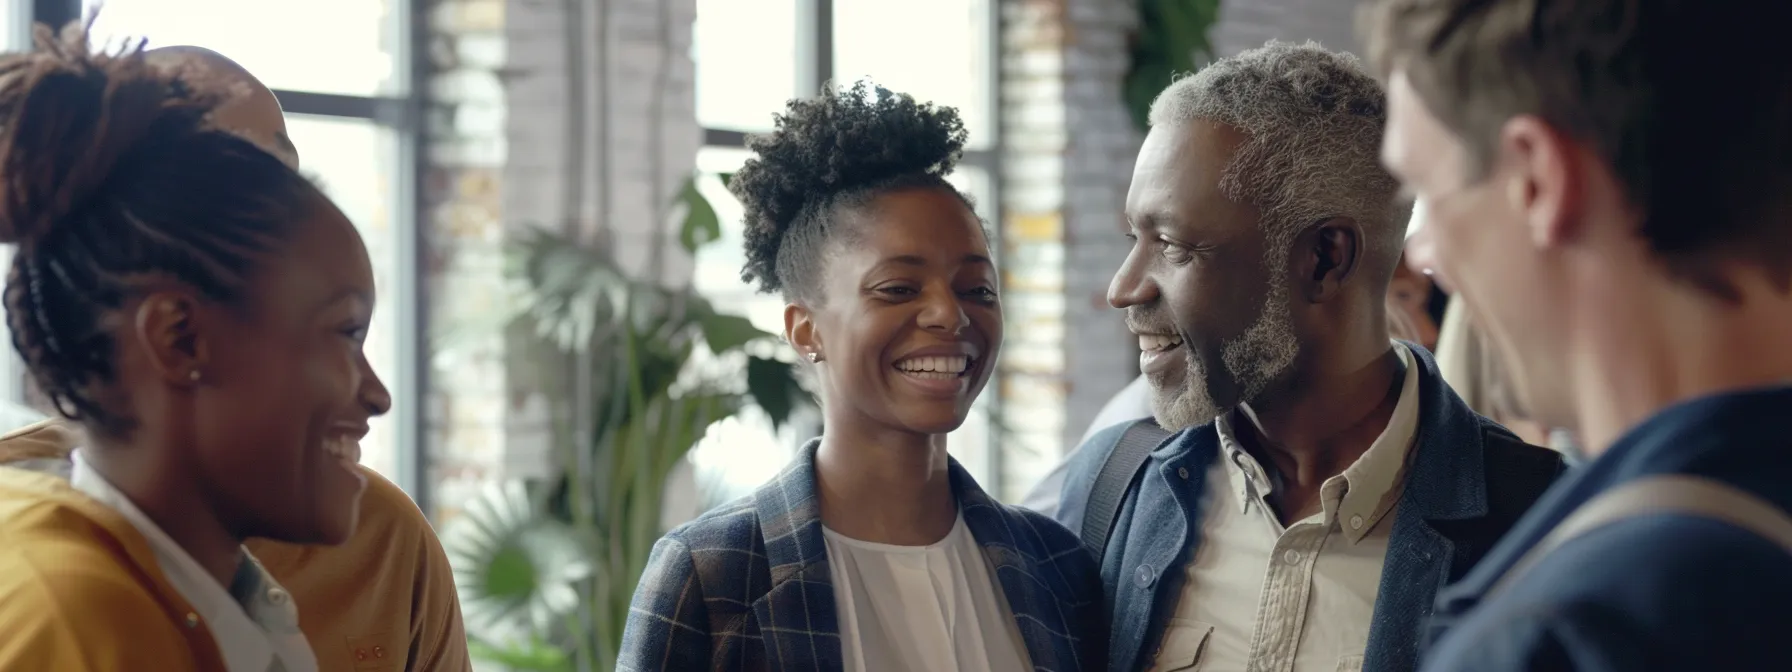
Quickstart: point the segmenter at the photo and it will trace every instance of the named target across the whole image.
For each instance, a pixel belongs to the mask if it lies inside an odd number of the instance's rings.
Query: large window
[[[364,461],[418,496],[421,455],[417,404],[423,391],[417,388],[419,356],[414,167],[418,108],[414,103],[410,31],[411,0],[34,0],[35,20],[59,26],[99,7],[93,38],[97,43],[114,46],[142,38],[150,48],[188,44],[209,48],[235,60],[275,90],[287,114],[288,131],[301,156],[301,171],[313,177],[359,228],[373,260],[380,301],[367,346],[369,360],[394,394],[394,412],[375,420],[363,447]]]
[[[13,428],[31,422],[37,414],[24,405],[24,381],[27,374],[21,360],[8,340],[0,350],[0,431],[8,431]],[[0,50],[11,52],[23,48],[28,42],[31,9],[28,0],[0,0]],[[0,279],[11,265],[13,249],[11,245],[0,246]]]
[[[744,149],[747,134],[772,130],[772,119],[791,97],[816,95],[825,81],[843,85],[866,77],[888,88],[960,110],[971,136],[968,151],[951,181],[973,197],[992,234],[999,230],[995,67],[996,39],[995,0],[917,0],[894,3],[883,0],[698,0],[694,39],[698,117],[706,132],[706,146],[699,152],[700,189],[715,206],[724,226],[722,238],[698,253],[694,286],[717,303],[745,313],[760,329],[782,331],[782,302],[777,297],[758,295],[738,278],[744,257],[741,247],[741,208],[715,176],[737,170],[751,154]],[[813,420],[773,433],[768,422],[749,413],[716,426],[692,454],[699,482],[725,496],[748,491],[780,471],[797,444],[815,433]],[[998,379],[992,378],[965,426],[948,439],[954,456],[991,492],[999,492],[992,416],[999,403]]]

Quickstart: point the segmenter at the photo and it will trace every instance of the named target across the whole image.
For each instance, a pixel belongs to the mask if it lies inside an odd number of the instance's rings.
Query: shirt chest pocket
[[[390,632],[370,635],[344,637],[344,649],[338,655],[338,660],[345,660],[353,665],[352,669],[329,666],[319,655],[320,669],[351,669],[355,672],[386,672],[404,669],[407,649],[400,646],[403,642],[397,637],[397,633]]]
[[[1338,661],[1336,672],[1362,672],[1363,669],[1365,656],[1361,654],[1341,656]]]
[[[1154,672],[1177,672],[1197,670],[1206,647],[1214,629],[1212,625],[1196,620],[1175,618],[1170,621],[1161,646],[1150,670]]]

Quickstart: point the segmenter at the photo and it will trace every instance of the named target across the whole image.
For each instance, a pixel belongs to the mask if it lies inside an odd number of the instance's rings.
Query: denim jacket
[[[1443,381],[1429,352],[1407,343],[1415,362],[1409,375],[1419,375],[1419,424],[1390,537],[1365,655],[1365,670],[1400,672],[1416,669],[1421,631],[1440,587],[1463,576],[1564,469],[1557,453],[1524,443],[1502,427],[1470,409]],[[1199,544],[1200,512],[1206,468],[1219,454],[1219,439],[1213,422],[1178,432],[1152,453],[1124,501],[1101,562],[1105,609],[1110,619],[1109,665],[1112,671],[1138,670],[1150,667],[1181,593],[1186,567]],[[1079,530],[1096,474],[1125,425],[1098,433],[1073,460],[1057,520]],[[1176,476],[1181,468],[1192,475],[1186,480]]]

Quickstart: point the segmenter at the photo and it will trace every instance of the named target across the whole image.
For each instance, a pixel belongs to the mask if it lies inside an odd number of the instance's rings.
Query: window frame
[[[1003,173],[1004,138],[1001,108],[1001,91],[1003,86],[1001,37],[1003,21],[1000,0],[988,0],[985,4],[988,11],[985,68],[983,80],[988,83],[983,102],[989,113],[989,141],[982,149],[965,149],[958,165],[982,170],[988,177],[990,203],[978,203],[988,215],[992,247],[999,251],[1005,249],[1002,243],[1004,214]],[[808,95],[834,79],[834,0],[797,0],[796,86],[798,92]],[[745,149],[751,133],[729,128],[703,127],[703,145],[707,147]],[[998,445],[990,445],[986,453],[984,490],[1001,493],[1003,485],[1003,452]],[[989,433],[993,444],[1001,434],[1002,394],[999,384],[984,392],[993,424]]]
[[[429,512],[424,410],[428,350],[426,338],[421,256],[427,228],[421,218],[428,211],[419,175],[427,169],[424,122],[430,76],[427,48],[427,18],[423,0],[391,0],[400,19],[396,35],[398,70],[408,78],[402,96],[359,96],[279,89],[273,91],[287,114],[368,121],[391,131],[398,139],[397,175],[394,193],[401,195],[392,214],[399,229],[397,236],[394,300],[383,304],[401,312],[394,321],[398,356],[386,385],[394,392],[391,414],[396,440],[396,473],[386,474],[416,501],[421,509]],[[31,0],[27,25],[45,24],[58,27],[84,18],[84,0]]]

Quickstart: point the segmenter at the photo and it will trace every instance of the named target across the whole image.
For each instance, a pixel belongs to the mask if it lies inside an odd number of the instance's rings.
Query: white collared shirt
[[[1285,528],[1266,500],[1271,488],[1267,470],[1237,442],[1228,414],[1217,422],[1221,445],[1217,459],[1206,470],[1198,548],[1186,569],[1187,578],[1151,670],[1286,672],[1355,672],[1361,669],[1395,508],[1418,423],[1418,374],[1407,348],[1395,345],[1406,371],[1396,406],[1385,430],[1352,465],[1320,485],[1321,511]]]
[[[247,577],[255,588],[241,602],[125,496],[85,462],[79,449],[73,452],[73,467],[70,483],[76,489],[119,512],[147,539],[167,580],[195,610],[194,616],[206,622],[230,672],[317,672],[317,663],[310,645],[298,627],[298,612],[289,594],[244,550],[245,566],[240,572],[253,572]]]

